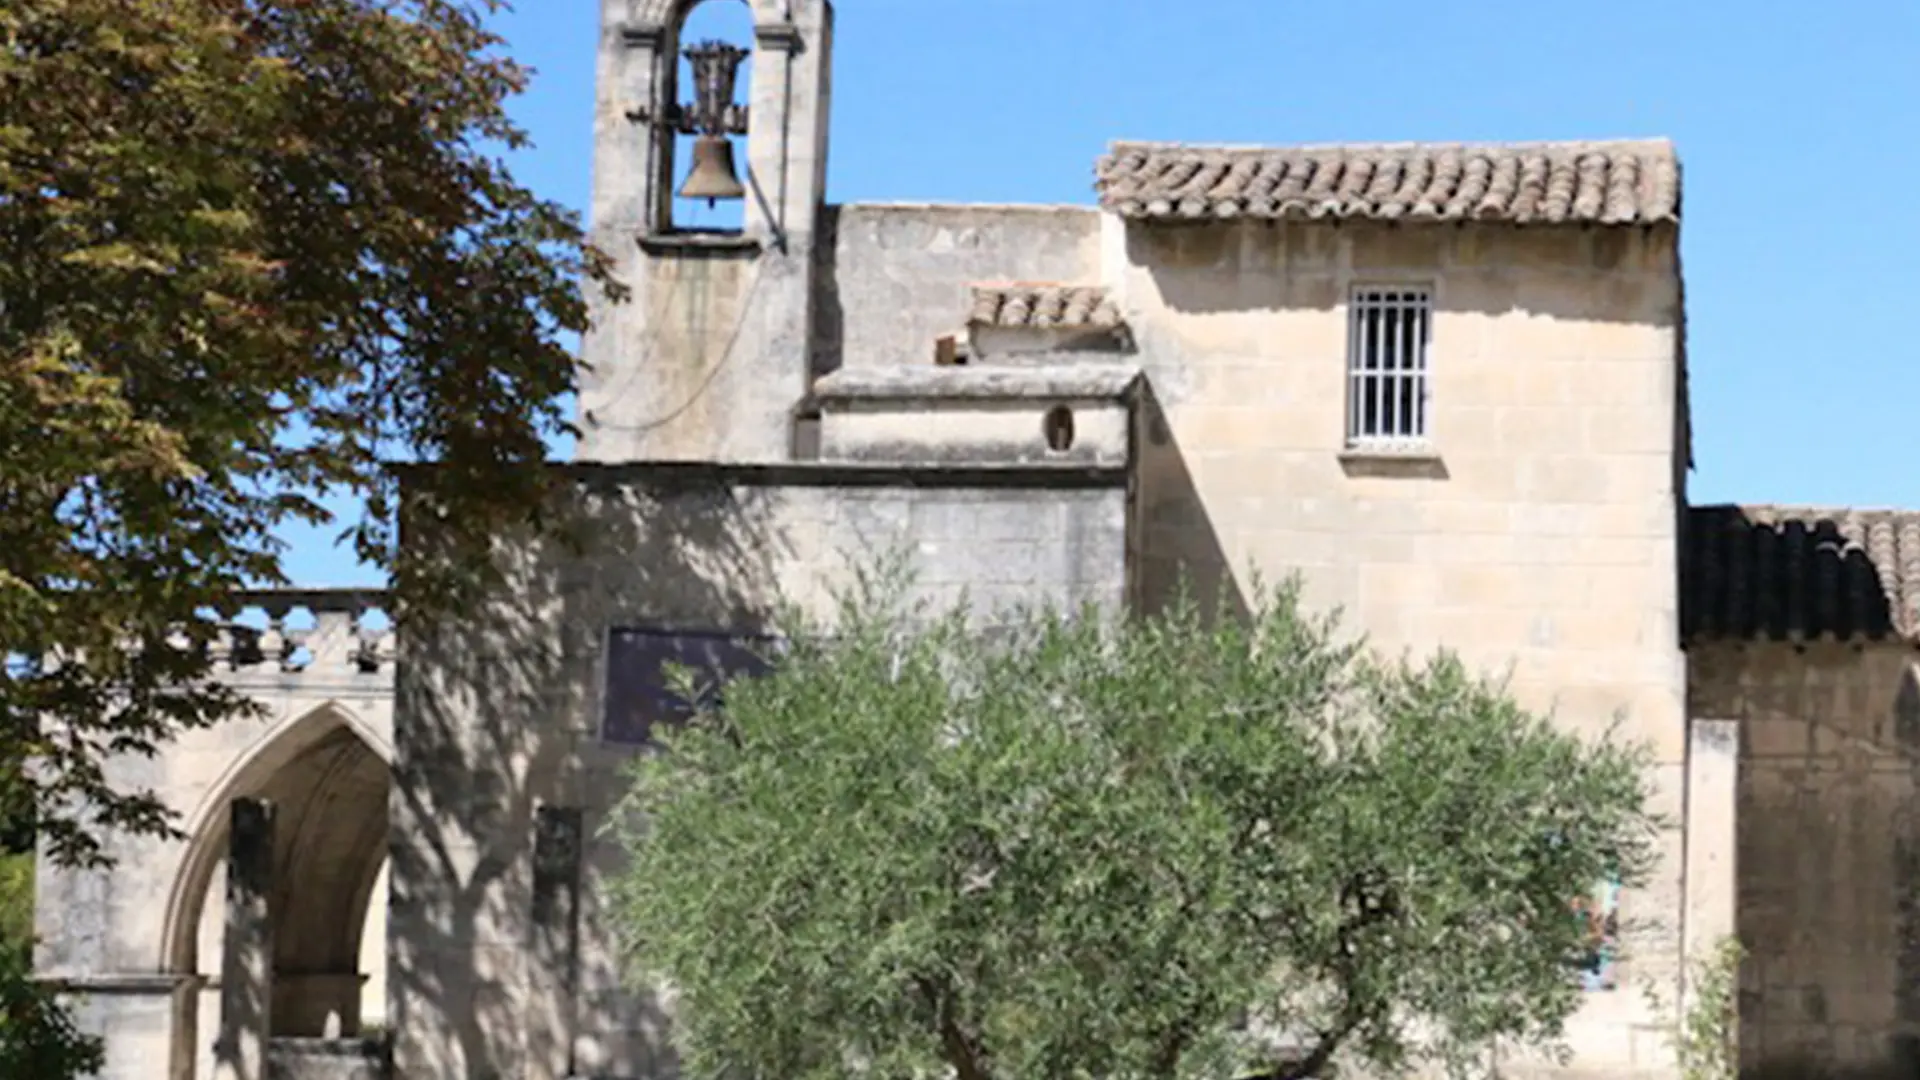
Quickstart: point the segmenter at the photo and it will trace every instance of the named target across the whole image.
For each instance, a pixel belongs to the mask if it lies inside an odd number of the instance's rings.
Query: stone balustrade
[[[387,611],[387,593],[382,589],[269,589],[244,592],[234,597],[238,618],[225,624],[212,646],[214,659],[219,670],[238,672],[376,674],[392,671],[395,639]]]

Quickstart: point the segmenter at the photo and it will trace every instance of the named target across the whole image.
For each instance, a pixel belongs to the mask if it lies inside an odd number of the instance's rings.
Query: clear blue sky
[[[1609,0],[1597,3],[1219,0],[839,0],[829,195],[834,200],[1090,203],[1093,161],[1111,138],[1244,142],[1538,139],[1671,136],[1686,170],[1683,234],[1695,440],[1694,500],[1919,507],[1920,303],[1920,197],[1920,0],[1840,0],[1829,6],[1723,0]],[[537,79],[515,111],[536,142],[516,163],[523,179],[547,196],[581,208],[588,192],[594,55],[600,0],[524,0],[496,23]],[[303,583],[365,582],[369,575],[320,535],[296,535],[288,569]]]

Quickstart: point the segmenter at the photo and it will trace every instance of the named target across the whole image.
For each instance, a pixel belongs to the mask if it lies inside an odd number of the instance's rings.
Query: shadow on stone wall
[[[277,1038],[271,1041],[264,1080],[389,1080],[391,1069],[389,1048],[384,1038],[342,1039]]]
[[[840,292],[837,251],[840,207],[823,205],[818,212],[815,226],[814,271],[816,275],[812,298],[812,339],[809,350],[810,376],[816,379],[838,371],[844,362],[845,311]],[[934,343],[926,342],[926,353],[931,354]]]
[[[1743,1075],[1762,1080],[1813,1077],[1858,1080],[1920,1076],[1912,1032],[1920,1029],[1920,692],[1906,626],[1888,591],[1900,573],[1900,515],[1717,506],[1690,509],[1682,536],[1681,628],[1689,661],[1689,715],[1740,721],[1736,926],[1747,951],[1740,991]]]
[[[1916,1049],[1911,1040],[1896,1040],[1901,1043],[1886,1063],[1873,1065],[1837,1065],[1811,1057],[1774,1059],[1761,1066],[1741,1067],[1740,1080],[1911,1080],[1920,1074],[1920,1049]]]
[[[464,619],[437,626],[409,627],[397,679],[389,972],[397,1075],[556,1077],[614,1072],[658,1078],[675,1071],[660,1007],[646,996],[622,992],[616,950],[594,916],[598,881],[618,868],[617,852],[596,838],[595,814],[625,782],[621,766],[635,751],[601,745],[602,639],[609,626],[643,617],[654,625],[736,629],[765,624],[774,557],[786,544],[771,528],[765,506],[691,467],[636,492],[621,481],[621,470],[575,466],[580,495],[567,520],[571,537],[536,544],[534,557],[504,563],[501,585]],[[534,839],[542,806],[589,807],[580,829],[586,870],[572,904],[535,892]]]
[[[1674,229],[1512,226],[1478,221],[1470,227],[1362,222],[1240,220],[1128,228],[1127,262],[1147,271],[1167,308],[1176,313],[1245,315],[1275,310],[1329,311],[1345,303],[1344,286],[1354,280],[1416,280],[1446,269],[1446,287],[1433,296],[1438,309],[1498,315],[1515,311],[1573,321],[1637,323],[1651,327],[1675,326],[1680,316]],[[1622,276],[1599,289],[1590,284],[1593,270],[1619,272]]]
[[[1132,604],[1138,612],[1161,612],[1185,587],[1206,612],[1220,611],[1242,619],[1249,614],[1248,604],[1179,445],[1149,380],[1143,380],[1136,412],[1133,532]]]
[[[208,987],[249,997],[252,987],[224,967],[234,961],[219,946],[233,930],[230,907],[209,902],[223,880],[227,906],[233,899],[231,816],[238,800],[262,800],[273,808],[264,911],[271,911],[272,928],[265,945],[271,974],[271,1002],[235,1001],[250,1030],[247,1037],[314,1039],[330,1032],[350,1037],[359,1031],[363,974],[358,970],[362,933],[387,848],[388,764],[354,714],[335,701],[290,716],[253,744],[205,801],[206,815],[192,818],[171,887],[167,913],[159,939],[160,969],[186,981],[173,1000],[175,1071],[183,1072],[241,1052],[240,1046],[220,1036],[223,1007],[200,989],[200,978],[218,976]]]

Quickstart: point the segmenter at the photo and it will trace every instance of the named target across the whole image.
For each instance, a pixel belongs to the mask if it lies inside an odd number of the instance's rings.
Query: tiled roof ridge
[[[1920,639],[1920,510],[1728,503],[1690,507],[1681,560],[1683,637],[1692,640]]]
[[[1864,516],[1910,516],[1920,522],[1920,508],[1895,506],[1849,505],[1755,502],[1717,502],[1691,505],[1688,509],[1696,511],[1736,511],[1771,521],[1780,520],[1814,521],[1843,519]]]
[[[970,305],[968,321],[973,325],[1002,327],[1118,329],[1123,320],[1107,289],[1102,285],[1052,282],[981,282],[969,285]]]
[[[1676,142],[1671,136],[1625,136],[1594,138],[1519,140],[1394,140],[1285,143],[1248,143],[1202,142],[1182,140],[1116,139],[1109,141],[1109,156],[1124,150],[1153,150],[1172,149],[1201,152],[1214,151],[1232,154],[1342,151],[1355,154],[1388,151],[1419,150],[1495,150],[1514,151],[1535,150],[1552,151],[1638,149],[1675,152]]]
[[[1501,221],[1516,224],[1574,223],[1616,225],[1678,222],[1680,211],[1680,163],[1671,139],[1651,138],[1628,140],[1572,140],[1553,142],[1457,142],[1339,143],[1287,146],[1243,146],[1116,141],[1096,165],[1096,188],[1103,209],[1133,219],[1321,218],[1426,221]]]

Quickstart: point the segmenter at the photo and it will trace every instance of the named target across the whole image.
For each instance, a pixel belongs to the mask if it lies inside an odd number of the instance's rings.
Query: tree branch
[[[983,1054],[974,1041],[960,1026],[953,1013],[952,993],[932,979],[924,975],[915,978],[915,984],[933,1014],[933,1020],[947,1060],[955,1069],[958,1080],[991,1080],[991,1072]]]
[[[1365,1010],[1358,1007],[1349,989],[1342,1008],[1340,1021],[1331,1028],[1321,1033],[1313,1047],[1305,1057],[1284,1065],[1273,1071],[1272,1080],[1311,1080],[1324,1070],[1340,1047],[1365,1019]]]
[[[1398,914],[1398,902],[1391,885],[1381,885],[1378,890],[1370,889],[1376,875],[1364,871],[1353,874],[1342,888],[1342,902],[1351,912],[1336,930],[1336,954],[1331,966],[1342,991],[1342,1004],[1335,1023],[1320,1033],[1306,1056],[1277,1067],[1264,1075],[1247,1080],[1311,1080],[1327,1067],[1344,1042],[1368,1019],[1372,1011],[1369,1004],[1358,999],[1355,993],[1357,938],[1362,931],[1390,920]]]
[[[1195,1026],[1190,1015],[1171,1025],[1163,1034],[1160,1046],[1152,1062],[1152,1075],[1170,1077],[1175,1076],[1180,1058],[1185,1052],[1195,1030]]]
[[[1161,1034],[1160,1045],[1152,1061],[1153,1075],[1169,1077],[1175,1076],[1179,1062],[1198,1030],[1197,1015],[1204,1015],[1217,1001],[1217,994],[1205,993],[1199,1003],[1192,1005],[1185,1015],[1171,1023]],[[1172,887],[1181,900],[1175,919],[1176,924],[1185,922],[1199,911],[1204,896],[1190,888],[1190,882],[1176,874],[1172,874]],[[1176,957],[1168,965],[1178,970],[1183,977],[1189,974],[1185,964]]]

